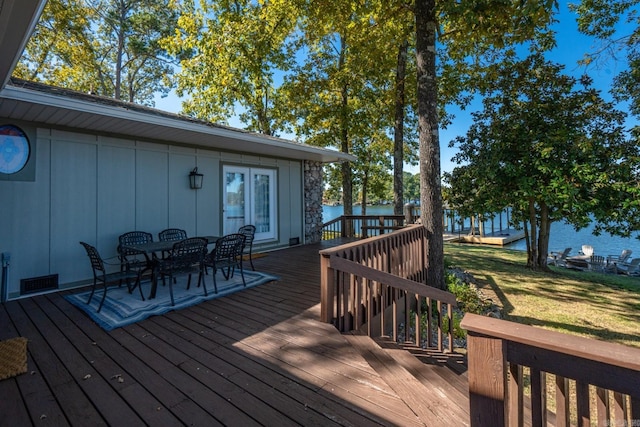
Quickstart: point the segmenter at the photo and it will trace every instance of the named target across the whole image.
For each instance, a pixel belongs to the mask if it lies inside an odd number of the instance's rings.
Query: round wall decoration
[[[7,174],[11,174],[16,173],[23,169],[29,159],[30,153],[30,145],[27,136],[19,127],[12,125],[2,125],[0,128],[0,173]]]

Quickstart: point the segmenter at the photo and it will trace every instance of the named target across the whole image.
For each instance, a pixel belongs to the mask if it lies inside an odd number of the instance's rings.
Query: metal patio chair
[[[248,255],[250,264],[253,271],[255,270],[252,259],[252,245],[254,240],[256,228],[254,225],[246,225],[239,228],[238,234],[243,234],[245,237],[245,241],[243,253]]]
[[[158,273],[165,284],[165,277],[169,276],[169,288],[172,307],[175,304],[173,290],[175,275],[188,274],[187,290],[190,288],[192,274],[198,273],[198,280],[197,287],[202,282],[205,296],[208,295],[206,287],[203,278],[204,258],[207,248],[207,239],[195,237],[176,242],[166,258],[158,261]]]
[[[215,246],[210,253],[207,254],[204,260],[205,274],[208,266],[213,269],[213,280],[215,292],[218,293],[216,278],[216,273],[219,268],[222,272],[223,276],[228,280],[234,273],[237,266],[240,271],[244,287],[246,283],[243,270],[242,259],[243,250],[245,245],[245,235],[236,233],[223,236],[217,240]]]
[[[121,271],[129,270],[138,272],[141,278],[146,273],[152,276],[153,270],[153,266],[146,254],[140,252],[129,248],[129,246],[153,242],[153,234],[141,231],[130,231],[119,236],[119,244],[117,249],[121,264]],[[145,300],[140,287],[141,300]],[[132,293],[133,289],[129,287],[129,292]],[[155,258],[153,254],[151,259]],[[140,281],[137,284],[141,286]]]
[[[85,249],[90,260],[93,273],[93,287],[87,302],[89,305],[99,283],[103,285],[104,290],[102,298],[97,310],[97,312],[100,312],[106,298],[108,285],[117,283],[120,286],[124,280],[129,288],[132,289],[130,285],[130,280],[135,280],[139,286],[140,276],[138,272],[129,270],[107,273],[105,267],[105,263],[94,246],[84,242],[79,242]]]

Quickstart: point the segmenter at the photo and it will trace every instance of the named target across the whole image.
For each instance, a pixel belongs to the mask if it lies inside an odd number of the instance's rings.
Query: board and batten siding
[[[220,235],[222,231],[222,166],[227,164],[276,169],[278,189],[277,200],[278,236],[275,240],[255,243],[258,250],[288,246],[291,238],[304,239],[302,178],[303,170],[301,161],[271,158],[139,141],[45,128],[37,128],[36,177],[34,182],[0,181],[0,252],[11,253],[7,287],[9,300],[20,296],[20,279],[59,273],[60,288],[75,286],[91,278],[90,262],[78,241],[85,241],[96,246],[104,258],[116,256],[117,237],[126,231],[141,230],[151,232],[156,240],[159,231],[169,227],[184,228],[189,235]],[[203,189],[195,190],[189,189],[188,174],[196,165],[204,177]]]

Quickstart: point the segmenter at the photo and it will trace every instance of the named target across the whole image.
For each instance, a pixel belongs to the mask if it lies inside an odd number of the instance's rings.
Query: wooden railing
[[[402,215],[343,215],[324,224],[322,230],[322,240],[329,240],[342,237],[361,238],[366,238],[371,236],[375,236],[399,229],[403,227],[405,217]]]
[[[468,331],[467,346],[471,427],[492,426],[544,426],[548,425],[588,427],[594,425],[611,427],[616,426],[640,426],[640,349],[604,342],[476,315],[466,314],[461,326]],[[524,394],[527,383],[530,389],[531,420],[524,420]],[[553,396],[547,396],[547,378],[554,378],[550,374],[556,377],[553,381],[555,392]],[[529,371],[530,382],[525,380],[523,371]],[[547,401],[555,401],[555,408],[548,406]]]
[[[404,328],[404,342],[413,341],[419,347],[424,339],[428,347],[436,347],[442,351],[444,344],[444,334],[448,334],[448,350],[453,351],[452,330],[453,326],[452,309],[456,304],[455,296],[448,292],[425,285],[426,257],[426,233],[424,227],[413,225],[387,235],[383,235],[321,251],[321,321],[335,324],[340,331],[365,330],[369,336],[391,336],[396,342],[400,330]],[[423,339],[423,309],[426,314],[424,324],[426,335]]]

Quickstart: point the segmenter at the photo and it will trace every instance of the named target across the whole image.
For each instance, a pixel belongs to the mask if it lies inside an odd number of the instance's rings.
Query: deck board
[[[0,339],[21,336],[28,337],[28,373],[0,382],[0,426],[57,425],[140,425],[169,426],[180,425],[377,426],[422,426],[426,424],[397,392],[333,326],[319,322],[319,245],[308,245],[272,252],[254,260],[255,269],[279,276],[277,281],[107,332],[90,320],[86,314],[62,298],[66,291],[12,301],[0,305]],[[456,384],[451,395],[463,401],[460,407],[468,404]],[[440,378],[436,378],[437,393],[447,392]]]

